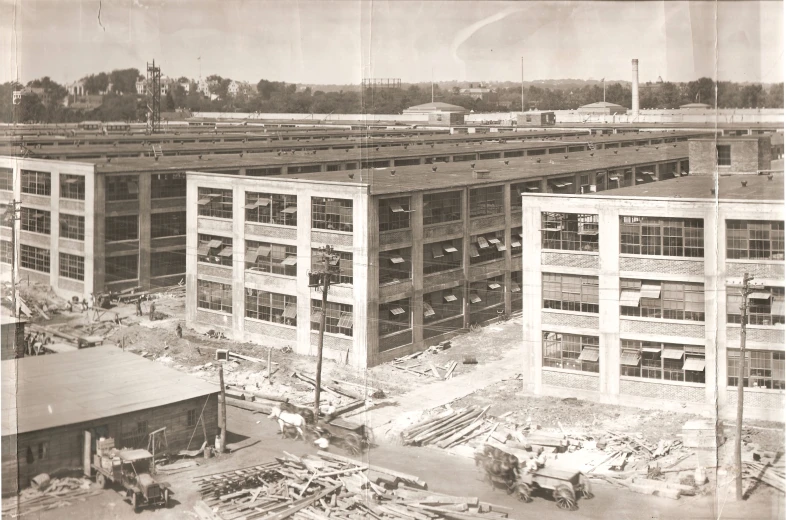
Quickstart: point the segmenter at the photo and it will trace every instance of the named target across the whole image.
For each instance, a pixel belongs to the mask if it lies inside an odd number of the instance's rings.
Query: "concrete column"
[[[463,287],[464,315],[463,324],[463,328],[469,328],[471,323],[468,280],[469,279],[470,265],[469,249],[470,239],[470,189],[466,187],[463,191],[463,228],[464,234],[462,242],[462,247]]]
[[[50,172],[51,183],[50,210],[50,285],[57,290],[59,277],[59,233],[60,229],[59,222],[60,180],[60,173],[57,169]]]
[[[86,282],[85,287],[85,293],[104,291],[105,285],[105,217],[106,211],[105,188],[105,176],[97,173],[94,166],[93,175],[86,176],[85,195],[85,217],[86,222],[85,237],[85,246],[92,240],[93,248],[93,254],[88,257],[86,250],[85,267],[87,273],[89,264],[92,264],[93,280],[93,287],[89,289]],[[92,213],[92,227],[88,230],[88,216]],[[192,202],[196,205],[196,196]]]
[[[522,209],[522,225],[524,230],[528,230],[522,238],[522,313],[523,329],[522,356],[523,364],[522,369],[524,390],[540,394],[541,388],[542,346],[541,309],[541,234],[537,231],[541,226],[540,208],[525,205]]]
[[[321,298],[321,293],[315,293],[313,288],[309,287],[308,273],[311,268],[311,192],[304,190],[297,194],[298,221],[296,238],[298,258],[297,271],[297,283],[296,288],[298,312],[297,316],[296,353],[301,354],[311,354],[311,322],[310,309],[312,296]],[[316,350],[312,353],[316,355]]]
[[[600,355],[599,361],[600,369],[600,390],[601,399],[609,399],[615,403],[619,395],[620,335],[619,310],[619,293],[620,287],[619,268],[619,218],[618,211],[614,209],[599,209],[599,250],[604,253],[600,255],[599,284],[599,333]]]
[[[185,305],[186,315],[186,322],[194,325],[196,321],[197,299],[197,259],[198,237],[198,207],[197,203],[198,197],[198,189],[195,183],[188,181],[186,197],[187,219],[186,246],[186,301]]]
[[[504,311],[508,316],[511,312],[512,302],[511,285],[511,268],[512,270],[511,255],[512,251],[511,244],[511,201],[512,197],[510,184],[504,185],[503,198],[505,220],[504,235],[504,242],[506,246],[506,250],[504,255],[505,263],[504,281],[503,285],[504,289]]]
[[[151,175],[148,171],[140,175],[138,180],[139,214],[139,270],[138,274],[140,287],[146,288],[150,286],[151,258],[150,254],[151,240],[151,207],[152,203],[151,199],[152,195],[151,190]]]
[[[727,368],[726,364],[727,352],[725,324],[726,308],[725,260],[726,229],[723,216],[718,214],[715,206],[707,205],[703,216],[704,222],[704,275],[705,309],[705,393],[706,404],[714,406],[716,402],[721,406],[726,405],[726,394]]]
[[[422,274],[423,258],[424,253],[423,248],[423,217],[424,213],[423,204],[423,196],[421,192],[417,192],[412,195],[410,202],[411,218],[410,222],[412,238],[411,258],[412,270],[412,298],[411,307],[413,314],[412,328],[413,330],[413,343],[417,344],[423,340],[423,322],[424,318],[423,309],[423,278]]]
[[[244,339],[245,293],[244,277],[245,265],[245,238],[244,233],[245,211],[245,191],[242,185],[233,185],[232,249],[232,307],[233,311],[232,320],[233,338],[240,340]]]
[[[367,367],[372,356],[378,349],[378,332],[376,326],[370,327],[371,322],[378,323],[378,298],[370,298],[369,287],[378,286],[377,268],[369,265],[373,261],[370,253],[374,251],[374,256],[378,256],[378,212],[371,208],[376,206],[366,187],[358,187],[353,198],[353,293],[354,297],[353,310],[354,325],[353,330],[353,350],[350,363],[357,367]],[[372,240],[377,247],[371,248]],[[375,280],[369,279],[372,274]]]

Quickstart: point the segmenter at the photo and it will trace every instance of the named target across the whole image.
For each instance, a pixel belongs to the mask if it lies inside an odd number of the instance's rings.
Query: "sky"
[[[728,1],[716,2],[628,1],[526,2],[365,0],[0,0],[0,83],[16,79],[24,82],[47,75],[64,84],[92,73],[134,67],[142,70],[153,58],[166,76],[196,78],[213,74],[256,83],[259,79],[314,84],[357,84],[363,77],[400,78],[404,83],[436,81],[520,81],[523,57],[525,80],[577,78],[584,79],[631,80],[631,58],[638,58],[640,81],[688,81],[706,76],[728,81],[783,82],[783,3],[779,1]]]

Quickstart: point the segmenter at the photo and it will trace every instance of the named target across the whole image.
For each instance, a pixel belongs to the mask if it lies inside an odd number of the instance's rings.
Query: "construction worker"
[[[151,302],[149,310],[149,320],[151,321],[155,321],[155,311],[156,307],[154,302]]]
[[[542,446],[538,450],[536,460],[535,458],[536,462],[538,468],[542,468],[545,466],[546,460],[546,455]]]
[[[182,328],[180,324],[181,323],[178,323],[175,330],[176,334],[178,338],[182,338],[183,334]]]
[[[141,298],[140,298],[135,301],[135,315],[139,317],[143,315],[141,303]]]

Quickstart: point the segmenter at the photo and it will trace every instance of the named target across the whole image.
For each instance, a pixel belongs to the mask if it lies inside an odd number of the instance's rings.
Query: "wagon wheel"
[[[105,489],[108,487],[107,479],[106,479],[105,475],[99,472],[98,472],[96,476],[96,482],[100,488]]]
[[[554,489],[553,495],[555,502],[559,508],[571,511],[577,509],[576,504],[575,496],[572,490],[566,486],[561,485]]]
[[[165,508],[169,508],[170,504],[169,499],[169,489],[164,489],[163,502],[163,507]]]
[[[589,481],[590,480],[585,480],[581,493],[582,498],[586,499],[590,499],[594,498],[594,494],[592,493],[591,488]]]
[[[135,512],[138,511],[139,507],[139,501],[138,496],[136,492],[132,492],[131,500],[131,504]]]
[[[362,439],[356,434],[352,433],[348,433],[344,438],[344,445],[346,449],[350,454],[355,455],[359,455],[362,450]]]
[[[532,489],[530,485],[526,483],[518,483],[517,489],[518,499],[522,502],[528,503],[532,500],[531,496],[532,492]]]

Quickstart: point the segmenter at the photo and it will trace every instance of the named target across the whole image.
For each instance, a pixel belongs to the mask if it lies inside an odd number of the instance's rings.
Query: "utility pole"
[[[0,216],[0,220],[3,224],[7,224],[11,229],[11,278],[12,294],[13,316],[18,317],[19,310],[17,298],[16,277],[17,268],[16,239],[16,221],[21,219],[21,201],[12,200],[5,206],[5,210]]]
[[[313,270],[309,274],[309,286],[317,288],[321,287],[322,293],[322,301],[318,341],[317,362],[315,380],[315,392],[314,415],[316,421],[319,417],[319,411],[321,387],[321,379],[324,335],[326,323],[327,302],[327,298],[332,276],[337,275],[340,271],[340,259],[338,255],[334,253],[332,247],[329,245],[319,249],[318,254],[321,258],[319,267]]]
[[[521,60],[521,111],[524,112],[524,59],[522,55]]]
[[[735,449],[736,495],[736,501],[742,501],[743,497],[742,463],[741,456],[741,445],[743,413],[744,386],[746,343],[746,334],[748,303],[748,296],[752,291],[750,282],[755,278],[748,273],[744,273],[741,290],[742,297],[741,312],[740,351],[739,372],[737,394],[737,415]]]
[[[220,406],[219,410],[220,428],[220,448],[219,453],[223,453],[226,448],[226,435],[227,429],[226,424],[227,420],[226,411],[226,399],[223,369],[223,364],[219,366],[220,392]]]

